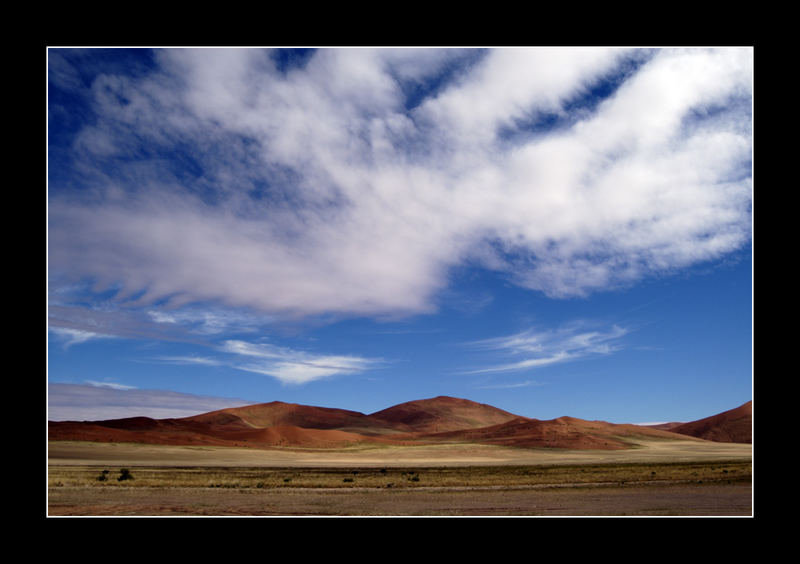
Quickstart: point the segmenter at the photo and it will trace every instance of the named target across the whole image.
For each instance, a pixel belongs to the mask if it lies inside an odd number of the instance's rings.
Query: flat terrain
[[[464,443],[440,444],[413,446],[356,446],[345,448],[320,448],[280,447],[263,449],[205,446],[178,446],[123,443],[105,443],[56,441],[49,443],[49,466],[114,464],[124,466],[223,466],[235,467],[252,466],[275,467],[354,466],[368,467],[379,466],[459,466],[607,463],[711,461],[720,460],[751,460],[752,446],[747,444],[655,439],[657,440],[637,440],[635,448],[623,450],[581,450],[542,448],[520,448]]]
[[[49,488],[49,516],[401,516],[750,516],[752,491],[749,481],[716,484],[668,484],[596,486],[466,488],[462,487],[440,488],[308,488],[278,487],[266,489],[234,487],[222,489],[206,488],[141,488],[133,487],[79,488],[71,487]]]
[[[555,449],[527,449],[468,444],[391,447],[363,446],[339,449],[190,447],[112,443],[56,442],[49,443],[48,515],[229,516],[437,515],[442,516],[634,516],[651,515],[752,516],[752,445],[698,441],[649,440],[625,451],[586,451]],[[118,481],[122,468],[130,470],[131,480]]]

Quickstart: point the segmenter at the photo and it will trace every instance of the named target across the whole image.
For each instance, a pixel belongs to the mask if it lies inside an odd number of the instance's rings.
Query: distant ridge
[[[421,444],[462,442],[500,445],[524,448],[615,449],[631,448],[631,440],[642,438],[709,440],[732,442],[747,442],[752,410],[751,402],[731,411],[667,430],[635,425],[624,425],[566,417],[545,421],[519,416],[487,404],[446,396],[406,402],[368,415],[349,410],[292,404],[278,401],[220,410],[183,418],[157,419],[138,417],[100,421],[72,421],[48,422],[48,439],[54,441],[130,442],[151,444],[227,446],[258,448],[286,447],[333,448],[362,443]]]
[[[506,422],[514,419],[519,416],[486,404],[481,404],[470,400],[444,396],[439,396],[434,398],[407,402],[370,414],[369,419],[382,422],[395,428],[406,428],[413,432],[441,432],[484,427]]]
[[[752,444],[752,400],[736,408],[699,420],[678,425],[671,428],[672,432],[718,442],[747,443]]]
[[[212,425],[243,425],[251,429],[260,429],[276,426],[294,426],[313,429],[329,430],[335,429],[374,435],[397,431],[395,429],[362,413],[343,409],[320,407],[274,401],[274,402],[224,409],[186,418],[183,420]]]

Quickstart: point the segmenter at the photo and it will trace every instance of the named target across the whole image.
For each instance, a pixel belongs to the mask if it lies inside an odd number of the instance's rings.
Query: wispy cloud
[[[49,327],[49,332],[56,340],[61,342],[64,349],[68,349],[74,345],[84,343],[92,340],[110,338],[110,336],[86,330],[64,327]]]
[[[490,385],[486,385],[476,386],[477,388],[482,389],[514,389],[535,386],[542,386],[543,383],[536,381],[526,380],[521,382],[503,383],[494,384]]]
[[[161,362],[169,364],[188,365],[221,366],[223,363],[218,359],[208,357],[192,356],[161,356],[154,359],[157,362]]]
[[[221,409],[251,404],[256,402],[238,399],[201,396],[170,391],[135,389],[124,386],[114,386],[104,382],[95,382],[91,384],[48,383],[48,419],[53,421],[74,420],[100,420],[139,416],[157,418],[184,417]]]
[[[116,390],[127,390],[136,389],[135,386],[126,385],[112,382],[108,381],[102,381],[86,380],[85,383],[95,387],[108,388]]]
[[[147,311],[147,315],[155,322],[161,324],[170,324],[183,327],[195,333],[203,335],[215,335],[233,332],[254,332],[261,326],[269,323],[273,320],[267,316],[257,316],[231,310],[224,310],[217,308],[201,308],[196,306],[172,310],[160,310],[152,309]]]
[[[614,325],[607,328],[593,329],[586,322],[576,322],[558,329],[541,331],[532,329],[512,335],[472,342],[470,346],[480,350],[501,351],[505,357],[523,357],[522,359],[496,364],[483,368],[465,371],[464,374],[473,374],[520,371],[601,355],[606,355],[619,351],[622,347],[620,339],[629,333],[628,329]]]
[[[376,368],[383,364],[385,360],[349,355],[330,355],[307,352],[265,343],[255,343],[239,340],[226,340],[212,349],[220,354],[214,357],[193,355],[175,356],[161,356],[149,358],[145,362],[172,364],[226,367],[270,376],[285,384],[300,385],[338,375],[359,374]]]
[[[496,269],[518,285],[555,297],[582,296],[721,257],[746,245],[750,238],[752,49],[478,49],[320,49],[287,70],[268,49],[163,49],[130,75],[115,67],[90,75],[91,51],[51,50],[52,86],[85,103],[87,119],[63,145],[54,146],[49,207],[49,272],[66,280],[88,278],[121,288],[114,299],[150,305],[166,301],[175,308],[200,301],[255,308],[273,315],[397,315],[432,311],[453,267],[468,263]],[[199,330],[216,331],[224,320],[155,313],[152,319],[163,325],[184,322]],[[51,96],[51,132],[69,111]],[[564,361],[576,353],[563,352],[537,358],[538,363]],[[79,177],[83,190],[71,194],[62,179]],[[282,377],[303,380],[314,376],[288,371]]]
[[[180,308],[159,309],[114,301],[113,297],[92,305],[86,305],[86,298],[97,293],[82,285],[71,288],[64,288],[49,302],[49,328],[52,335],[67,347],[94,339],[115,337],[136,339],[176,341],[211,346],[220,338],[253,333],[273,323],[271,316],[243,312],[236,309],[222,309],[217,306],[194,304]]]
[[[224,343],[220,350],[251,360],[234,362],[233,366],[239,369],[271,376],[286,384],[303,384],[320,379],[342,374],[356,374],[374,368],[383,362],[379,359],[373,359],[356,356],[314,354],[268,344],[257,344],[234,340],[229,340]]]

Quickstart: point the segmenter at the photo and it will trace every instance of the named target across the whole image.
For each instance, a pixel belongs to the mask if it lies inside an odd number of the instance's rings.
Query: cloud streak
[[[504,355],[512,357],[523,357],[522,359],[464,372],[464,374],[480,374],[500,372],[515,372],[533,369],[555,364],[603,355],[608,355],[621,350],[620,339],[629,333],[629,330],[615,325],[603,330],[593,329],[585,323],[574,323],[558,329],[545,331],[529,330],[507,336],[477,341],[469,345],[479,350],[501,351]]]
[[[342,374],[356,374],[374,368],[383,361],[379,360],[347,355],[320,355],[267,344],[256,344],[235,340],[227,340],[221,348],[222,351],[246,358],[246,361],[237,361],[233,364],[238,369],[271,376],[286,384],[297,385]]]
[[[87,89],[75,78],[82,68],[80,55],[59,51],[51,61],[51,82],[65,92],[81,96],[92,116],[67,142],[51,148],[53,163],[69,162],[54,178],[69,177],[83,187],[76,192],[52,180],[48,213],[50,273],[72,280],[92,278],[98,288],[119,287],[116,298],[145,306],[163,302],[175,308],[200,301],[254,308],[275,316],[344,315],[402,315],[432,312],[453,268],[468,263],[498,271],[516,284],[555,298],[583,296],[725,256],[747,244],[750,238],[752,49],[522,49],[487,50],[371,49],[321,49],[291,68],[280,68],[269,49],[171,49],[155,51],[148,73],[96,73]],[[268,373],[287,381],[306,381],[335,371],[361,368],[344,359],[298,362],[273,360]],[[541,364],[568,360],[570,352],[534,359]],[[196,326],[214,331],[213,320],[195,319]],[[555,116],[553,127],[542,127],[543,116]],[[50,116],[62,115],[53,101]],[[602,96],[592,93],[611,83]]]
[[[336,376],[358,374],[378,368],[386,362],[382,359],[350,355],[341,355],[313,353],[266,343],[254,343],[240,340],[229,339],[213,346],[214,356],[185,355],[152,357],[142,362],[179,365],[230,368],[269,376],[287,385],[303,385],[311,382]]]
[[[135,389],[118,385],[114,386],[104,383],[94,383],[90,385],[76,384],[48,383],[48,420],[55,421],[71,420],[76,421],[101,420],[143,416],[155,418],[185,417],[216,410],[247,405],[254,403],[238,399],[204,396],[168,391]]]
[[[91,331],[66,327],[50,327],[49,332],[56,340],[61,342],[64,349],[68,349],[74,345],[79,344],[98,339],[110,338],[109,336]]]

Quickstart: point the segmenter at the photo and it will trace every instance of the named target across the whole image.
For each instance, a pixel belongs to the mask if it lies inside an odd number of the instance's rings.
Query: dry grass
[[[133,479],[117,482],[118,468],[60,466],[49,471],[48,515],[53,516],[479,516],[723,515],[752,516],[752,488],[749,462],[704,463],[555,466],[505,466],[401,468],[167,468],[141,467],[130,469]],[[106,481],[96,480],[104,469],[109,470]]]
[[[172,446],[122,443],[65,442],[59,441],[49,443],[49,467],[69,465],[128,467],[142,466],[161,467],[323,467],[346,468],[387,467],[490,466],[509,465],[518,466],[647,463],[741,460],[749,462],[752,458],[752,445],[701,441],[673,440],[639,440],[635,449],[614,451],[591,451],[537,448],[518,448],[473,444],[442,444],[404,447],[368,446],[334,449],[284,448],[260,449],[249,448]]]
[[[221,515],[237,516],[342,515],[752,515],[752,459],[750,446],[683,441],[652,441],[630,451],[573,451],[546,449],[517,449],[479,445],[438,445],[425,447],[353,449],[272,449],[268,450],[95,443],[50,443],[48,475],[48,516],[84,515]],[[117,481],[122,469],[128,469],[134,479]]]
[[[738,461],[717,462],[638,464],[607,464],[562,466],[503,466],[400,468],[183,468],[139,467],[130,469],[133,480],[118,481],[122,468],[94,466],[62,466],[50,468],[47,482],[50,488],[68,487],[89,488],[230,488],[238,489],[287,488],[457,488],[510,487],[556,485],[614,485],[648,483],[713,482],[749,482],[752,476],[751,463]]]

